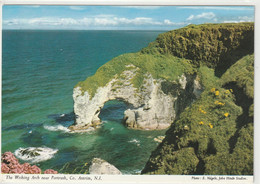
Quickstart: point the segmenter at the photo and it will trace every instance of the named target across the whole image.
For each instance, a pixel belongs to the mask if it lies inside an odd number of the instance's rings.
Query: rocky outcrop
[[[101,110],[106,102],[112,100],[121,100],[128,104],[128,108],[124,113],[124,122],[127,127],[138,129],[163,129],[168,128],[176,117],[176,108],[175,103],[179,95],[187,90],[186,87],[188,83],[192,83],[191,87],[192,87],[191,93],[194,91],[197,96],[199,91],[202,87],[194,82],[194,77],[188,77],[192,81],[187,81],[187,77],[185,75],[180,76],[176,81],[169,82],[159,79],[154,79],[149,73],[145,74],[143,84],[139,89],[135,88],[131,81],[135,76],[139,68],[129,64],[128,69],[124,71],[120,74],[115,76],[108,84],[103,87],[99,87],[92,98],[86,90],[82,96],[82,90],[78,87],[74,88],[73,96],[74,100],[74,110],[76,117],[75,125],[71,126],[70,129],[74,131],[82,131],[82,129],[89,130],[89,128],[94,127],[101,122],[99,116]],[[173,88],[174,93],[166,91],[170,88]],[[195,97],[195,95],[191,94],[189,95]]]
[[[92,162],[89,168],[89,174],[95,174],[100,175],[104,174],[115,175],[121,175],[122,173],[113,165],[112,165],[104,160],[99,158],[94,158],[92,161]]]

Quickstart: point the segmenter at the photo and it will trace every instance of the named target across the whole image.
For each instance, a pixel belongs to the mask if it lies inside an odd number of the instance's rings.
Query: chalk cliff
[[[86,90],[82,96],[82,90],[78,87],[74,88],[73,96],[74,102],[74,111],[76,115],[76,124],[70,127],[70,130],[79,131],[92,129],[101,123],[99,116],[101,110],[106,102],[112,100],[121,100],[128,104],[128,108],[124,113],[124,119],[123,121],[127,127],[138,129],[163,129],[168,128],[175,119],[178,108],[176,104],[178,103],[178,97],[183,93],[190,93],[189,104],[199,93],[201,87],[195,79],[191,76],[186,77],[184,74],[178,77],[177,81],[170,82],[166,82],[166,80],[158,79],[154,79],[151,74],[147,73],[145,74],[141,90],[135,88],[131,81],[135,76],[140,68],[133,65],[128,65],[124,71],[120,74],[115,75],[113,79],[103,87],[99,87],[92,98]],[[167,88],[173,88],[173,92],[169,92]],[[189,91],[187,88],[188,85]]]

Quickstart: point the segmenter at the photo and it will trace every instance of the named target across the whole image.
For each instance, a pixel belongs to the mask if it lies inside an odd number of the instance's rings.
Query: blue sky
[[[216,23],[227,23],[232,22],[236,23],[241,22],[250,22],[254,21],[254,6],[56,6],[10,5],[5,5],[3,8],[3,29],[50,29],[89,30],[145,30],[149,29],[158,30],[168,30],[183,27],[189,24]]]

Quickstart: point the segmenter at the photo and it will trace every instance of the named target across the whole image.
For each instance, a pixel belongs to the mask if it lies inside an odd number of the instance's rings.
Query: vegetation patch
[[[151,74],[154,79],[164,79],[169,81],[173,81],[175,80],[184,73],[192,74],[196,70],[192,66],[187,59],[183,59],[170,55],[157,55],[143,54],[139,52],[135,53],[126,54],[119,56],[113,59],[104,65],[100,67],[97,71],[93,76],[89,77],[84,81],[79,83],[74,87],[81,87],[82,92],[88,91],[88,92],[92,98],[99,87],[103,87],[113,79],[117,75],[121,75],[125,70],[129,70],[129,66],[139,68],[136,72],[135,77],[131,81],[135,88],[139,89],[143,84],[144,79],[144,75],[148,73]]]
[[[254,96],[254,55],[249,55],[245,57],[244,57],[241,59],[236,63],[230,67],[227,71],[221,78],[222,85],[227,85],[228,83],[235,82],[238,86],[238,87],[242,88],[248,97],[253,98]]]
[[[178,120],[173,123],[167,132],[165,138],[162,143],[152,154],[142,173],[145,174],[165,174],[166,169],[168,174],[212,174],[217,175],[221,174],[228,175],[253,175],[253,118],[249,116],[249,112],[252,105],[253,101],[248,100],[242,104],[238,103],[242,99],[246,99],[252,95],[248,89],[253,89],[253,71],[251,67],[253,63],[254,59],[253,55],[246,56],[233,65],[220,79],[214,76],[214,70],[203,66],[198,69],[202,83],[205,89],[198,100],[182,112]],[[199,161],[195,169],[187,171],[186,164],[187,158],[183,159],[183,155],[173,163],[178,165],[178,170],[175,168],[170,169],[165,162],[172,157],[171,154],[188,148],[194,149],[196,157]],[[227,88],[227,84],[235,80],[237,85],[233,88]],[[234,72],[238,69],[248,74],[246,75],[240,75],[239,72]],[[248,84],[243,82],[248,80]],[[244,89],[245,93],[242,93]]]
[[[237,24],[231,23],[233,24],[214,24],[192,25],[187,26],[183,28],[167,32],[159,35],[155,42],[151,43],[148,47],[142,50],[143,53],[158,54],[158,53],[165,54],[169,54],[183,58],[191,59],[194,64],[198,66],[201,64],[205,64],[207,66],[212,68],[216,68],[216,72],[217,76],[221,76],[225,71],[241,57],[254,52],[254,23],[245,23]]]

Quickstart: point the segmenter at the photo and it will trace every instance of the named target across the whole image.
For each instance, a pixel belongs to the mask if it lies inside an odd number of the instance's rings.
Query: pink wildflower
[[[48,169],[44,171],[44,174],[58,174],[58,172],[54,170],[50,169]]]
[[[5,174],[9,173],[9,169],[10,170],[8,166],[6,165],[8,164],[2,163],[1,166],[1,172],[3,173],[7,173]]]

